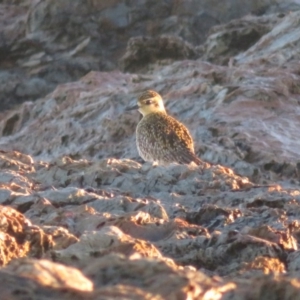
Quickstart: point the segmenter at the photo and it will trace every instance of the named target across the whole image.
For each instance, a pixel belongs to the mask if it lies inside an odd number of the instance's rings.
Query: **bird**
[[[161,165],[167,165],[172,163],[187,164],[193,162],[197,165],[204,163],[195,154],[194,149],[194,145],[192,137],[187,128],[180,122],[173,117],[167,114],[164,105],[163,100],[159,93],[153,90],[145,90],[139,97],[136,105],[127,108],[126,110],[128,111],[137,109],[142,115],[142,118],[138,124],[136,130],[136,143],[139,155],[143,158],[144,161],[155,162]]]

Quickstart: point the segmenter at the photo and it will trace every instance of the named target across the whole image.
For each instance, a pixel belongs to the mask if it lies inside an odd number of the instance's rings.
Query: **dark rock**
[[[131,38],[128,43],[125,55],[122,57],[121,62],[122,69],[126,72],[140,72],[147,71],[148,64],[159,63],[159,61],[168,60],[168,63],[171,63],[172,61],[188,59],[196,59],[199,55],[194,47],[190,44],[182,40],[181,38],[173,36],[161,36],[156,38],[144,37],[139,37]]]

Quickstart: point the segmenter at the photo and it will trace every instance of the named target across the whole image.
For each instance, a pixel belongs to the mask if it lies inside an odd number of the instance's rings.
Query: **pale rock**
[[[246,51],[235,57],[236,63],[239,65],[243,64],[248,63],[252,64],[263,60],[271,66],[282,66],[291,59],[296,59],[299,57],[299,53],[298,46],[300,38],[300,32],[298,28],[299,24],[299,19],[300,11],[287,14],[282,21],[277,23],[268,34],[266,34],[255,44]]]
[[[65,288],[70,289],[89,292],[93,290],[93,283],[87,278],[77,269],[70,267],[57,263],[46,260],[23,259],[14,262],[4,269],[4,271],[24,277],[29,278],[39,283],[44,286],[48,286],[57,289]]]
[[[66,228],[55,226],[42,226],[42,228],[46,234],[51,235],[53,240],[54,244],[52,248],[54,250],[59,250],[64,249],[75,243],[79,241],[79,239],[68,231]]]
[[[39,192],[39,196],[44,198],[50,201],[51,204],[55,206],[70,205],[79,204],[83,204],[92,200],[93,200],[98,197],[97,196],[90,193],[85,192],[83,189],[79,189],[74,187],[65,187],[67,188],[62,188],[58,190],[49,190],[41,192]]]
[[[207,60],[218,64],[227,65],[234,56],[244,52],[256,43],[263,36],[272,30],[274,26],[281,22],[282,18],[276,14],[277,15],[267,15],[259,17],[250,15],[240,19],[234,20],[225,25],[214,26],[210,31],[208,37],[203,45],[203,49],[204,53],[202,57],[203,60]]]
[[[213,290],[215,295],[221,296],[227,290],[224,283],[207,277],[203,273],[181,268],[169,262],[164,262],[158,259],[134,257],[127,258],[121,255],[111,254],[100,259],[92,265],[85,268],[85,274],[93,279],[97,286],[101,287],[113,282],[123,282],[127,285],[132,285],[137,287],[141,287],[147,291],[155,295],[170,299],[182,299],[186,298],[195,299],[204,298]],[[223,292],[221,287],[225,287]]]
[[[111,252],[120,253],[127,255],[133,254],[137,252],[146,257],[161,257],[160,252],[150,243],[140,240],[136,240],[125,234],[121,230],[116,227],[108,226],[97,232],[90,231],[82,235],[80,241],[63,250],[53,250],[51,256],[56,261],[63,262],[63,263],[77,266],[82,268],[97,257],[102,257]]]

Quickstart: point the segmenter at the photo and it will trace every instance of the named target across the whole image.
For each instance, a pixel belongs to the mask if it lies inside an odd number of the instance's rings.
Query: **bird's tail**
[[[201,165],[205,164],[201,159],[197,157],[195,153],[191,151],[186,151],[186,148],[181,154],[180,156],[179,163],[184,164],[188,164],[192,162],[193,162],[197,165]]]
[[[192,154],[192,161],[197,165],[202,165],[205,163],[193,153]]]

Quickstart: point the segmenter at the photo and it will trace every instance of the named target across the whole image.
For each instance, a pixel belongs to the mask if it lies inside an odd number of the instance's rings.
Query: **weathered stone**
[[[80,300],[84,300],[89,299],[87,293],[65,288],[63,289],[56,289],[52,287],[42,285],[34,280],[24,277],[19,276],[5,271],[0,271],[1,290],[3,299],[20,300],[32,299],[33,300],[40,300],[57,299]],[[90,299],[95,299],[93,294]]]
[[[13,258],[28,256],[35,257],[41,257],[45,252],[51,248],[52,244],[52,239],[47,235],[41,229],[37,227],[32,225],[22,214],[9,207],[0,206],[0,214],[1,218],[0,233],[2,234],[1,245],[1,265],[5,265]]]
[[[52,237],[53,245],[52,249],[55,250],[59,250],[67,248],[71,245],[79,241],[79,239],[68,231],[66,228],[55,226],[42,226],[42,228],[46,234],[51,236]]]
[[[11,299],[70,299],[242,299],[297,299],[299,292],[298,243],[300,239],[299,141],[299,67],[297,47],[299,13],[250,16],[213,28],[205,45],[196,47],[193,41],[200,40],[199,30],[192,32],[189,23],[195,28],[207,20],[207,28],[219,23],[225,3],[185,1],[163,3],[119,1],[104,2],[82,1],[32,0],[25,39],[22,16],[16,14],[7,24],[19,24],[21,29],[15,32],[16,41],[5,50],[0,40],[0,52],[4,51],[6,64],[18,63],[18,68],[8,71],[4,68],[0,75],[11,80],[10,84],[0,83],[8,102],[16,93],[21,97],[36,97],[45,87],[76,78],[91,68],[112,68],[125,46],[129,32],[131,37],[148,36],[146,49],[136,37],[127,58],[131,68],[147,74],[125,74],[121,72],[91,72],[76,82],[60,85],[46,97],[35,102],[27,102],[8,113],[0,112],[0,201],[4,206],[0,207],[0,265],[9,265],[0,272],[2,298]],[[140,92],[150,88],[163,94],[168,112],[187,125],[193,135],[197,156],[210,163],[203,166],[173,164],[165,166],[143,162],[136,151],[135,129],[140,117],[138,112],[125,112],[125,108],[134,103]],[[258,14],[288,9],[290,3],[279,4],[271,1]],[[266,4],[241,1],[243,11]],[[225,65],[218,65],[195,59],[195,54]],[[54,260],[77,267],[78,271],[49,261]],[[29,1],[21,1],[20,8],[28,9]],[[146,62],[142,62],[143,56],[133,51],[145,51]],[[8,30],[0,15],[1,30]],[[211,4],[219,16],[206,9]],[[108,65],[102,67],[100,62],[104,56]],[[28,256],[50,260],[29,260]],[[118,39],[118,47],[114,48],[114,39]],[[84,271],[89,281],[79,272]],[[30,89],[38,84],[36,91]]]
[[[46,260],[20,259],[11,264],[3,270],[8,272],[22,277],[29,278],[39,283],[43,286],[47,286],[56,289],[63,289],[63,288],[76,290],[83,291],[93,291],[93,283],[82,274],[79,270]]]
[[[101,257],[109,253],[121,253],[128,256],[137,253],[145,257],[161,257],[160,253],[154,246],[147,242],[140,240],[135,240],[124,234],[119,229],[107,226],[98,232],[90,232],[87,234],[83,234],[79,242],[70,246],[64,250],[53,250],[51,256],[53,260],[81,267],[85,266],[96,257]]]
[[[218,64],[227,65],[230,59],[236,55],[248,49],[258,41],[263,36],[273,29],[274,26],[282,20],[281,16],[273,15],[268,15],[259,17],[251,16],[247,16],[241,19],[234,20],[225,25],[219,25],[214,27],[210,30],[209,35],[203,46],[204,55],[202,57],[203,60],[207,60]]]
[[[0,48],[1,55],[0,90],[0,101],[2,109],[8,109],[24,101],[32,101],[44,96],[53,90],[58,84],[76,80],[92,70],[110,71],[118,68],[118,61],[124,54],[127,42],[131,37],[146,36],[153,37],[155,42],[162,35],[170,35],[182,38],[195,46],[204,42],[208,32],[211,27],[251,13],[258,15],[265,13],[273,13],[294,11],[299,9],[299,3],[295,0],[287,0],[283,3],[273,0],[250,1],[238,0],[225,0],[221,3],[208,0],[199,1],[195,0],[186,2],[182,1],[155,2],[148,0],[138,2],[121,0],[111,1],[106,4],[100,4],[96,1],[70,0],[61,1],[55,0],[2,1],[0,5],[0,31],[1,35]],[[243,30],[233,30],[233,32],[243,31],[244,35],[236,34],[241,38],[235,39],[222,37],[226,41],[237,41],[245,47],[232,45],[234,49],[244,48],[252,43],[247,42],[247,37],[254,41],[262,31],[244,27]],[[174,49],[170,49],[162,56],[174,58]],[[154,46],[148,58],[155,57],[158,52]],[[127,69],[135,70],[140,69],[136,66],[125,64]],[[177,53],[175,57],[183,57]],[[5,134],[11,134],[8,129]],[[223,61],[229,60],[226,56]]]
[[[283,20],[277,23],[268,34],[266,34],[255,44],[246,51],[235,57],[236,61],[238,65],[248,63],[254,64],[252,63],[263,61],[271,66],[282,66],[292,58],[296,61],[299,56],[299,51],[297,46],[299,42],[300,37],[299,30],[295,29],[299,26],[299,18],[300,12],[298,11],[296,12],[287,14]]]
[[[92,278],[96,285],[100,287],[118,282],[144,289],[155,295],[170,299],[182,299],[190,297],[192,299],[201,298],[208,294],[210,289],[216,288],[216,293],[221,296],[222,292],[217,292],[222,283],[209,278],[200,272],[196,272],[193,270],[185,270],[174,265],[157,260],[134,257],[128,259],[123,256],[118,255],[110,255],[100,259],[96,262],[85,269],[85,273],[88,277]]]
[[[9,189],[0,189],[0,203],[2,204],[6,202],[7,204],[9,200],[12,193]]]
[[[173,36],[160,36],[155,38],[145,37],[135,37],[130,39],[127,45],[126,53],[121,60],[121,64],[123,71],[128,72],[139,72],[146,71],[149,64],[157,63],[158,61],[162,61],[167,59],[169,64],[173,61],[187,59],[195,59],[199,57],[197,51],[192,45],[177,37]]]
[[[248,263],[245,263],[243,269],[239,270],[239,274],[245,277],[246,277],[250,276],[251,272],[256,273],[255,275],[260,273],[260,275],[263,274],[282,274],[286,273],[286,268],[284,263],[277,258],[273,258],[261,256],[258,256],[252,261]]]

